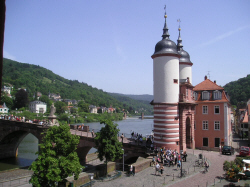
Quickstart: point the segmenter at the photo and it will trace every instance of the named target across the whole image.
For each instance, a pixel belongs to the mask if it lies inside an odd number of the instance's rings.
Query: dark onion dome
[[[177,49],[180,56],[181,56],[179,62],[182,63],[182,62],[185,63],[183,62],[187,63],[191,63],[190,65],[194,64],[190,61],[190,55],[184,50],[183,49],[182,40],[180,34],[181,29],[179,26],[179,36],[177,42]]]
[[[162,40],[157,43],[155,47],[155,51],[153,55],[152,54],[152,58],[154,58],[158,56],[175,56],[180,57],[178,53],[176,44],[172,41],[169,38],[168,28],[167,25],[166,20],[167,16],[165,12],[164,19],[165,17],[165,22],[163,30]]]

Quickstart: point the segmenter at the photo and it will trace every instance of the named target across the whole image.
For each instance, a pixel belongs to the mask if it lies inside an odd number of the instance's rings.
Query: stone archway
[[[3,137],[0,142],[0,159],[14,157],[16,157],[18,154],[17,149],[18,151],[18,147],[24,138],[29,134],[31,134],[37,138],[39,142],[39,138],[34,134],[30,132],[21,130],[17,130],[19,131],[14,131]]]
[[[186,146],[187,148],[191,148],[192,146],[191,145],[192,141],[191,126],[191,122],[190,117],[187,117],[186,120]]]

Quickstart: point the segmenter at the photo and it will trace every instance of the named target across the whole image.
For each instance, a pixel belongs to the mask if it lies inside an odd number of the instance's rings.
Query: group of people
[[[84,128],[84,124],[78,126],[78,130],[82,130],[83,132]]]
[[[23,115],[23,117],[14,116],[13,114],[9,115],[1,115],[0,118],[1,119],[15,121],[17,121],[29,123],[38,123],[40,125],[45,125],[49,123],[50,122],[48,122],[44,120],[40,120],[34,119],[35,120],[26,119]]]
[[[131,134],[131,138],[135,140],[136,143],[138,140],[138,144],[139,142],[142,146],[143,142],[143,138],[142,134],[139,134],[133,131]]]
[[[167,149],[163,148],[157,149],[156,146],[154,150],[156,154],[156,157],[153,157],[153,161],[152,159],[153,165],[156,165],[156,163],[162,163],[163,166],[167,164],[170,168],[171,164],[173,166],[177,165],[177,169],[181,167],[181,159],[183,159],[183,155],[184,155],[188,155],[184,152],[182,156],[181,154],[180,154],[175,150]],[[186,159],[186,156],[185,157]]]

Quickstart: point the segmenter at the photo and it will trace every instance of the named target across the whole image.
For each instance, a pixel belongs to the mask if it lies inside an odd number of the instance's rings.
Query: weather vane
[[[207,74],[209,79],[210,79],[210,74],[211,70],[210,72],[209,70]]]
[[[180,29],[180,24],[181,20],[179,19],[177,19],[177,22],[179,22],[179,27]]]
[[[164,6],[165,14],[166,16],[166,5]]]

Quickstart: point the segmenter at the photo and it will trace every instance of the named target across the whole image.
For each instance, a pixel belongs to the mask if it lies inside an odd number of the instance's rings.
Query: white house
[[[9,112],[9,108],[7,107],[5,103],[2,105],[0,105],[0,113],[8,113]]]
[[[97,107],[93,105],[90,105],[89,107],[90,113],[94,113],[97,114]]]
[[[11,91],[13,87],[10,87],[4,86],[4,88],[2,88],[2,91],[8,94],[11,94]]]
[[[45,113],[47,109],[47,104],[43,102],[39,101],[32,101],[34,102],[30,102],[29,107],[30,112],[37,113]]]

